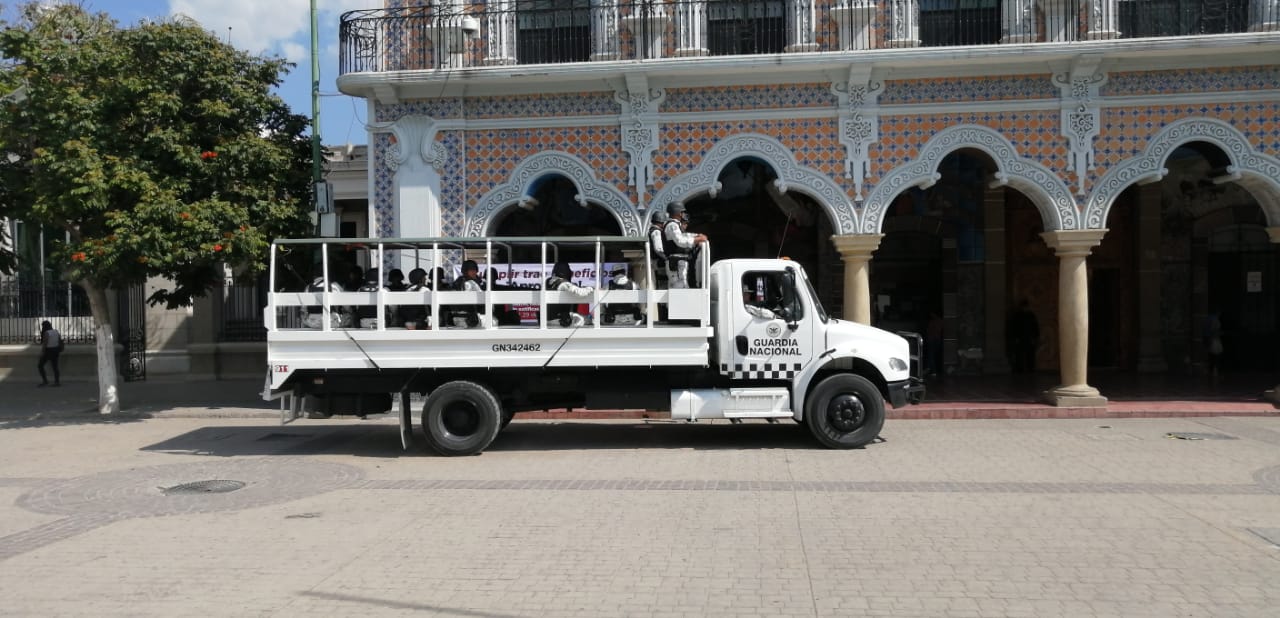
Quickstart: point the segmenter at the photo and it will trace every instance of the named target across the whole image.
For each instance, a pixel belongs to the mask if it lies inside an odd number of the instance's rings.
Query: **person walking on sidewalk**
[[[49,384],[45,370],[45,363],[51,363],[54,377],[53,387],[61,387],[60,378],[59,357],[64,348],[64,344],[60,334],[52,325],[50,321],[46,320],[42,322],[39,338],[41,353],[37,368],[42,380],[40,387],[48,386]]]

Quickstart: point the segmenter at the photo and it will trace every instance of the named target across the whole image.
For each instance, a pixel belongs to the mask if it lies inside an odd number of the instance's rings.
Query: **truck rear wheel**
[[[850,374],[837,374],[829,377],[820,382],[807,399],[805,411],[805,420],[813,436],[825,446],[838,449],[858,448],[868,444],[880,434],[885,418],[884,401],[878,389],[866,377]]]
[[[428,444],[432,449],[445,456],[471,455],[483,451],[496,437],[500,429],[502,412],[500,402],[491,390],[480,384],[468,381],[452,381],[434,389],[427,398],[422,415],[422,423]]]

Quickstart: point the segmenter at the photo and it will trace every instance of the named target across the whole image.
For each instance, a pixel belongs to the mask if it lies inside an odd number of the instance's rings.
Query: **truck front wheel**
[[[864,377],[851,374],[837,374],[829,377],[820,382],[807,399],[805,410],[805,419],[812,435],[828,448],[844,449],[861,447],[869,443],[879,435],[885,418],[884,401],[878,389]]]
[[[422,415],[422,423],[428,444],[432,449],[445,456],[471,455],[481,452],[496,438],[501,426],[502,414],[500,402],[491,390],[482,385],[467,381],[452,381],[434,389],[426,400]]]

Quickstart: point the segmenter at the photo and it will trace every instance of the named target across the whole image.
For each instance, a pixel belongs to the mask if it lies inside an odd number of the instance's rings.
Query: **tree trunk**
[[[98,403],[99,414],[107,415],[120,412],[120,408],[114,337],[106,291],[83,279],[80,284],[87,294],[94,320],[94,328],[96,344],[99,392]]]

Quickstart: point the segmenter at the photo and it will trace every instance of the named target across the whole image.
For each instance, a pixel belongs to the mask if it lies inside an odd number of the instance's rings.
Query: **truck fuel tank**
[[[753,388],[703,389],[671,390],[671,417],[676,420],[763,418],[789,418],[794,416],[791,406],[789,389],[782,387],[759,387]]]

